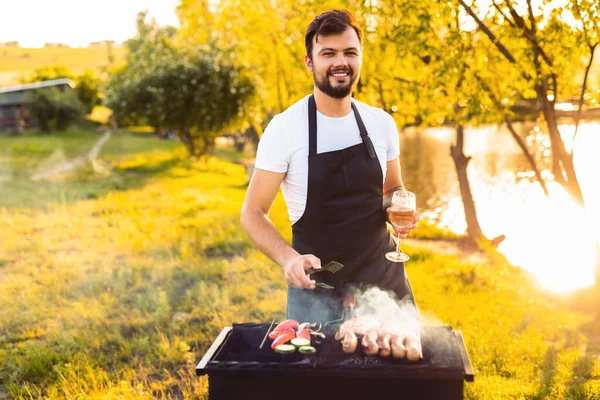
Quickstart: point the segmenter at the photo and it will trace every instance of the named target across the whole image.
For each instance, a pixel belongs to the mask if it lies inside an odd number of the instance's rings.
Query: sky
[[[150,15],[155,18],[159,25],[173,25],[178,27],[179,23],[175,11],[179,0],[37,0],[0,0],[0,42],[18,41],[22,47],[41,47],[46,43],[62,43],[74,47],[87,47],[89,43],[104,40],[113,40],[119,44],[129,38],[133,37],[136,31],[135,23],[138,12],[148,10]]]

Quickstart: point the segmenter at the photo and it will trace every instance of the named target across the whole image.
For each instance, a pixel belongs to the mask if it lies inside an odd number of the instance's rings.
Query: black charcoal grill
[[[234,399],[325,400],[434,399],[450,400],[463,398],[463,383],[474,379],[473,369],[460,331],[447,327],[423,327],[421,334],[423,359],[417,362],[365,355],[359,350],[353,354],[343,353],[339,342],[334,340],[334,330],[326,332],[327,338],[315,343],[318,352],[314,355],[292,354],[278,354],[270,348],[271,340],[267,340],[262,349],[258,349],[271,324],[243,323],[224,328],[196,368],[197,375],[208,374],[210,400]]]

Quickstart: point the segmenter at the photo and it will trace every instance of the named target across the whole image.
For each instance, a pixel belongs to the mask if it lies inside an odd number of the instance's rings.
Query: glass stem
[[[397,245],[397,251],[396,249],[397,254],[400,254],[400,236],[398,236]]]

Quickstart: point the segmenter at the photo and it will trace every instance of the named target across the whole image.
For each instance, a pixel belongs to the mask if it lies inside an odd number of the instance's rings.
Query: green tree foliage
[[[291,104],[307,94],[312,88],[311,76],[304,66],[304,35],[306,27],[320,7],[328,8],[326,2],[312,8],[304,1],[279,0],[275,1],[225,0],[215,3],[204,1],[183,0],[178,9],[178,13],[182,24],[181,40],[192,45],[219,50],[223,57],[244,68],[253,71],[251,78],[256,89],[257,96],[255,102],[247,104],[244,110],[245,120],[260,133],[274,114],[281,112]],[[342,4],[335,1],[337,8]]]
[[[549,4],[533,4],[529,2],[523,4],[512,0],[498,1],[484,7],[478,2],[468,5],[462,0],[457,1],[476,25],[478,42],[489,47],[495,61],[506,74],[494,77],[493,81],[503,80],[514,92],[509,98],[529,100],[539,112],[546,127],[545,131],[551,143],[550,152],[551,167],[553,178],[566,189],[574,200],[582,204],[584,200],[573,163],[573,154],[567,150],[559,129],[556,108],[557,102],[567,100],[587,91],[586,78],[580,79],[578,75],[584,70],[586,59],[592,60],[594,43],[597,43],[597,25],[600,20],[597,2],[579,1]],[[585,73],[587,78],[588,68]]]
[[[63,65],[55,65],[37,68],[33,73],[21,77],[20,82],[25,83],[37,82],[64,78],[71,79],[75,84],[74,90],[77,97],[84,106],[84,112],[87,114],[91,113],[94,107],[101,104],[101,91],[102,81],[96,72],[91,70],[86,70],[80,75],[76,75],[67,67]]]
[[[348,8],[354,11],[365,29],[365,42],[363,72],[356,94],[357,98],[380,106],[393,114],[399,125],[416,124],[435,126],[458,119],[469,124],[506,122],[524,118],[512,112],[517,107],[540,113],[552,144],[550,160],[555,179],[565,187],[577,201],[583,201],[573,167],[572,156],[566,150],[558,129],[555,108],[556,102],[577,97],[590,99],[581,83],[581,73],[593,54],[598,38],[600,16],[597,1],[587,0],[541,5],[506,0],[494,2],[474,2],[468,7],[465,2],[421,2],[413,0],[383,0],[375,2],[331,1],[312,2],[227,0],[211,3],[184,0],[178,9],[183,28],[181,32],[183,39],[202,45],[219,47],[234,55],[236,62],[252,69],[260,100],[255,119],[262,124],[310,91],[310,73],[305,70],[302,60],[304,53],[303,35],[308,22],[321,11],[336,7]],[[480,18],[480,24],[473,23],[469,11]]]
[[[355,12],[365,32],[363,70],[355,95],[360,100],[380,106],[393,115],[399,125],[439,126],[448,123],[459,126],[505,123],[527,158],[543,189],[547,192],[540,170],[552,167],[555,179],[568,190],[576,201],[583,201],[573,167],[572,154],[568,154],[558,131],[555,102],[579,97],[582,104],[591,97],[581,76],[587,62],[586,78],[599,35],[600,17],[597,0],[578,0],[561,3],[537,4],[507,0],[492,2],[473,2],[467,7],[464,1],[424,2],[415,0],[343,1],[227,0],[216,2],[183,0],[178,10],[182,25],[181,40],[203,46],[221,49],[237,63],[250,68],[255,74],[252,78],[258,90],[258,104],[248,104],[254,121],[263,127],[273,116],[310,91],[310,73],[303,66],[305,28],[315,15],[330,8],[347,8]],[[524,119],[523,111],[541,117],[551,142],[550,155],[534,154],[512,126],[512,122]],[[481,24],[474,23],[469,11],[480,17]]]
[[[173,39],[177,32],[177,29],[171,26],[159,27],[154,19],[149,19],[146,12],[140,12],[137,17],[136,23],[137,31],[135,36],[125,42],[128,52],[126,59],[128,64],[134,64],[142,67],[144,63],[152,61],[166,54],[170,54],[174,51],[173,44]]]
[[[20,81],[22,83],[29,83],[50,80],[58,79],[62,78],[73,79],[73,73],[69,68],[64,65],[45,66],[38,68],[31,73],[26,75],[21,76]]]
[[[127,65],[114,73],[109,82],[107,93],[107,105],[114,111],[116,120],[122,124],[147,124],[159,130],[174,130],[193,156],[201,155],[211,150],[215,137],[226,129],[235,127],[241,116],[244,104],[250,99],[254,92],[251,82],[244,74],[242,69],[208,51],[195,49],[191,50],[175,44],[173,40],[174,32],[171,28],[158,28],[154,21],[146,22],[143,12],[138,19],[138,35],[127,43],[130,50]]]
[[[26,102],[28,110],[31,116],[42,131],[47,132],[54,130],[64,130],[82,117],[85,113],[85,107],[78,98],[75,92],[68,90],[63,91],[53,88],[45,88],[28,93],[26,97]]]
[[[78,98],[85,107],[85,113],[87,114],[91,113],[94,107],[102,104],[101,95],[101,87],[102,83],[96,72],[87,69],[83,74],[73,77],[76,84],[74,90]]]

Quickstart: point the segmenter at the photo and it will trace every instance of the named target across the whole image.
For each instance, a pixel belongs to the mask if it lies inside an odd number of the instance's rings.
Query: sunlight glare
[[[600,158],[594,154],[600,146],[600,123],[582,123],[575,141],[575,164],[578,178],[586,203],[586,211],[576,204],[561,185],[555,182],[547,182],[550,197],[546,197],[537,182],[532,180],[533,170],[522,173],[505,172],[491,179],[485,173],[476,155],[491,145],[484,142],[486,128],[477,128],[472,130],[478,140],[471,141],[469,146],[474,157],[468,171],[472,191],[476,204],[479,221],[484,234],[490,239],[505,234],[506,240],[501,243],[498,250],[505,255],[510,263],[523,268],[531,273],[542,287],[557,292],[567,292],[593,284],[596,259],[596,244],[600,245],[600,193],[597,189],[597,176],[600,169]],[[440,213],[440,223],[457,233],[465,233],[467,229],[461,196],[457,196],[448,200],[448,207]],[[573,145],[574,125],[562,124],[559,128],[569,152]]]
[[[550,200],[539,191],[537,196],[529,196],[521,206],[505,207],[504,202],[496,203],[497,210],[504,207],[508,210],[502,213],[488,214],[491,224],[500,225],[499,219],[509,218],[510,222],[503,222],[506,239],[498,248],[513,265],[522,266],[535,276],[541,286],[557,292],[566,292],[574,289],[588,286],[594,282],[595,250],[592,230],[585,212],[572,201],[562,187],[552,182],[549,186]],[[494,201],[489,204],[493,207]]]

